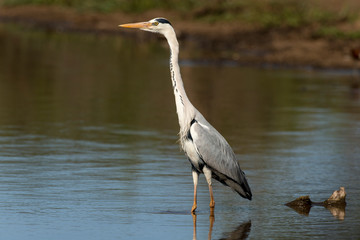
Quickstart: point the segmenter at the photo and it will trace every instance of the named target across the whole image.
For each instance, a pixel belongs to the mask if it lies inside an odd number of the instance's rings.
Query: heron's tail
[[[241,179],[240,183],[231,179],[228,179],[224,182],[241,196],[244,198],[251,200],[252,200],[252,195],[251,190],[248,183],[246,178],[244,174]]]
[[[231,188],[241,196],[244,198],[251,200],[252,198],[252,194],[244,172],[242,172],[240,168],[236,176],[236,180],[230,177],[220,173],[217,171],[212,169],[212,177],[220,182],[225,185],[230,187]]]

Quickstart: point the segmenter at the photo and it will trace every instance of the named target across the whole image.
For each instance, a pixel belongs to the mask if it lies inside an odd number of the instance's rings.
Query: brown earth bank
[[[196,56],[189,53],[183,53],[181,57],[186,59],[201,60],[232,60],[240,64],[259,65],[268,65],[289,67],[332,68],[353,69],[359,67],[360,62],[352,57],[351,50],[360,48],[360,40],[336,39],[320,37],[313,37],[312,27],[294,28],[265,29],[244,24],[228,22],[218,23],[213,23],[188,20],[175,12],[159,10],[154,10],[139,14],[111,13],[106,14],[83,12],[60,7],[34,6],[19,6],[17,7],[0,7],[0,22],[14,22],[51,31],[88,32],[98,34],[114,34],[136,38],[152,38],[154,37],[139,31],[131,31],[117,28],[119,24],[137,21],[142,21],[162,16],[170,20],[176,31],[182,47],[196,48],[200,50]]]

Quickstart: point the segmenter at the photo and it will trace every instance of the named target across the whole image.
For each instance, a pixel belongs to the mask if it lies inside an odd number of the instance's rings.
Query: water
[[[2,239],[191,239],[246,239],[360,239],[360,188],[358,183],[360,179],[360,102],[358,90],[350,87],[357,77],[331,72],[310,72],[295,70],[279,70],[247,68],[231,64],[218,65],[183,62],[182,72],[188,94],[193,103],[228,140],[239,158],[253,192],[253,201],[249,202],[218,183],[214,183],[215,207],[214,218],[209,213],[209,197],[206,182],[201,175],[198,193],[198,211],[196,216],[191,215],[193,187],[189,164],[177,144],[178,127],[168,68],[168,50],[165,42],[148,35],[141,42],[117,37],[46,32],[10,25],[0,25],[0,235]],[[313,201],[324,201],[342,185],[347,190],[347,207],[339,216],[322,207],[313,207],[308,215],[302,215],[283,204],[303,195],[309,195]],[[188,56],[193,49],[182,49]]]

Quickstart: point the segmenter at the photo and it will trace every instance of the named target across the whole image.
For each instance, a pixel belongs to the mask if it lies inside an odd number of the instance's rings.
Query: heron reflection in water
[[[170,68],[171,78],[180,128],[180,142],[183,150],[191,163],[194,186],[194,199],[191,211],[193,214],[197,207],[197,190],[198,178],[200,173],[204,174],[208,184],[210,196],[210,208],[213,209],[215,205],[212,188],[212,178],[231,188],[244,198],[252,200],[252,193],[244,173],[240,168],[240,166],[232,149],[225,139],[204,117],[192,104],[186,94],[181,76],[178,62],[179,46],[174,29],[169,21],[163,18],[155,18],[149,21],[143,22],[118,25],[121,27],[130,28],[136,28],[147,31],[159,33],[165,36],[170,47]]]
[[[240,240],[247,239],[250,233],[251,229],[251,221],[245,221],[247,222],[243,222],[239,225],[230,233],[225,233],[223,234],[228,236],[225,238],[221,238],[221,240]],[[213,211],[211,211],[211,213],[209,217],[209,225],[208,240],[211,240],[212,236],[212,231],[215,219],[215,217],[213,213]],[[193,240],[197,240],[197,231],[196,227],[197,219],[197,215],[194,213],[192,213],[193,223]]]

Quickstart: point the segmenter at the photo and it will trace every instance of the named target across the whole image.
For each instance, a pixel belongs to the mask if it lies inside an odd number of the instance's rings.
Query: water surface
[[[182,74],[189,97],[193,103],[203,114],[227,139],[238,156],[242,169],[246,172],[253,194],[253,201],[245,200],[220,184],[214,183],[215,206],[214,218],[210,217],[208,189],[204,177],[200,178],[195,234],[193,217],[190,213],[193,189],[190,165],[179,149],[177,141],[178,126],[168,69],[168,50],[165,42],[157,39],[138,41],[110,36],[46,32],[10,25],[0,25],[0,236],[4,239],[143,239],[208,239],[209,234],[212,239],[305,239],[360,239],[360,188],[358,183],[360,179],[360,102],[358,90],[350,87],[358,78],[350,74],[337,74],[333,72],[314,72],[295,70],[275,70],[243,67],[232,64],[213,65],[186,61],[182,62]],[[308,195],[315,201],[325,200],[342,185],[347,191],[347,207],[340,217],[321,207],[313,207],[308,215],[302,215],[283,205],[299,196]]]

